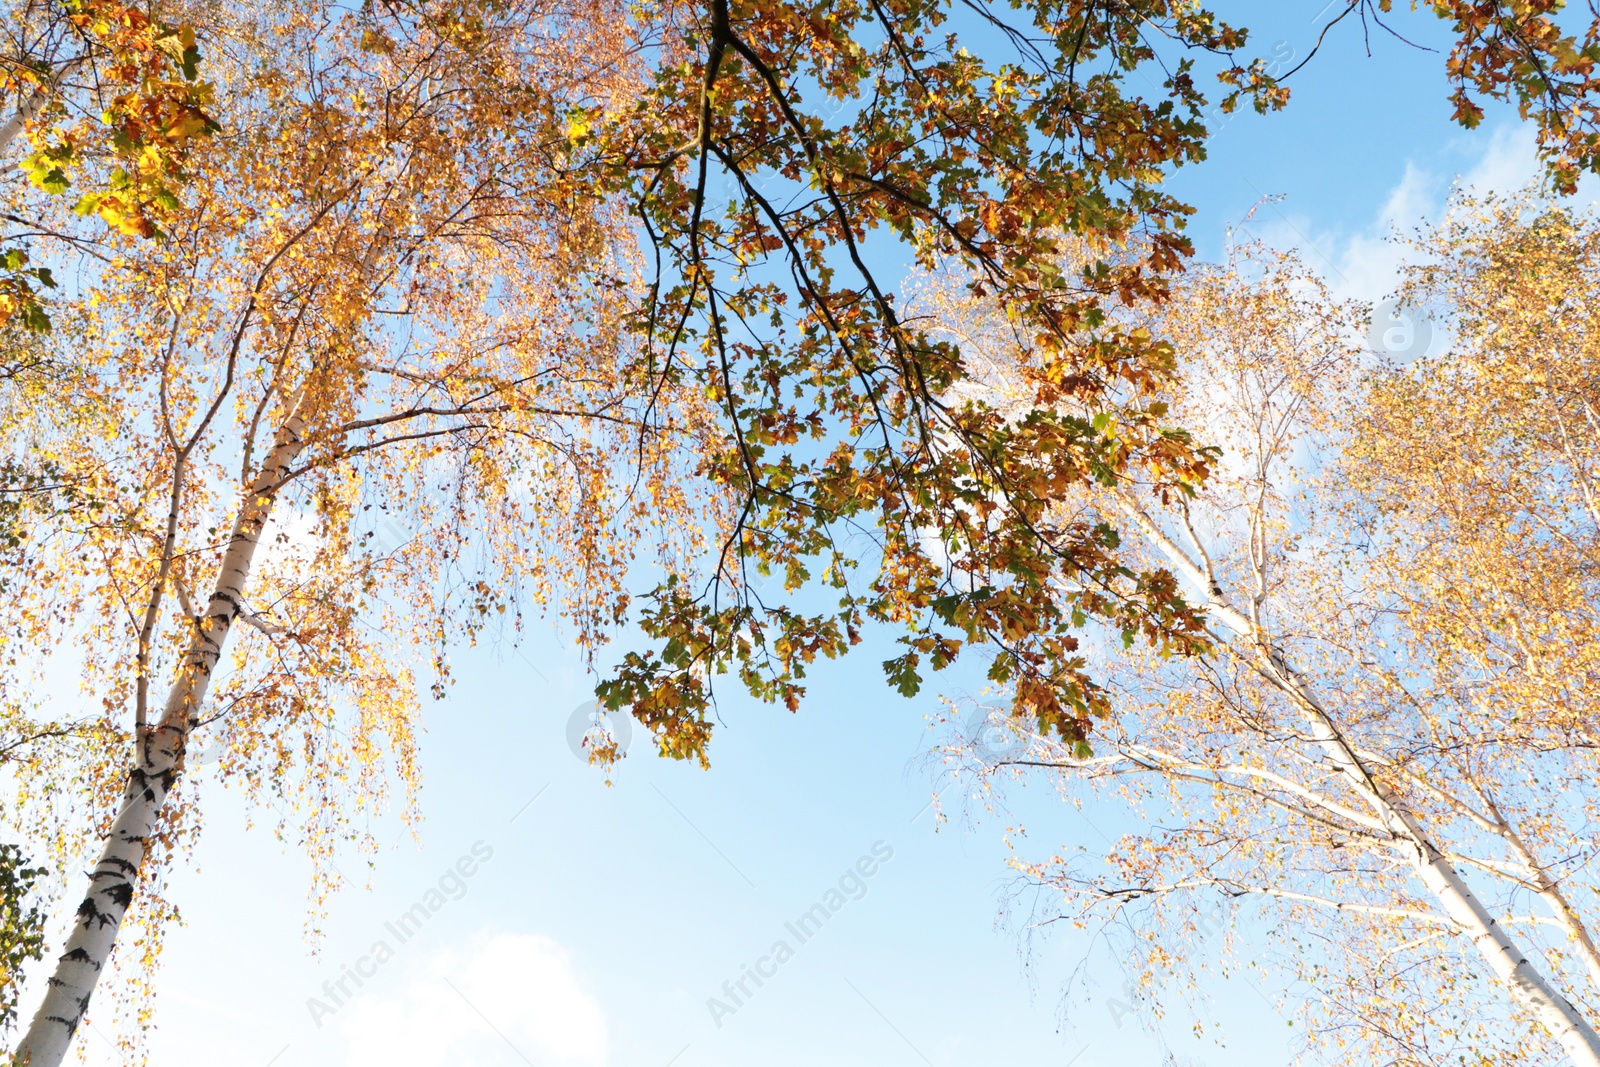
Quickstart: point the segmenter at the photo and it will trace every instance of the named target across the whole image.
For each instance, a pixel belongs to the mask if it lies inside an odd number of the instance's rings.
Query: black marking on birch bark
[[[96,970],[99,970],[99,965],[95,963],[92,956],[85,949],[80,946],[65,953],[59,958],[63,961],[67,961],[92,964]]]
[[[106,887],[100,891],[116,905],[125,910],[131,902],[134,890],[132,883],[127,881]]]
[[[110,856],[102,860],[102,865],[116,868],[126,876],[130,878],[137,874],[138,866],[120,857]]]
[[[157,801],[156,789],[159,788],[161,798],[170,791],[175,780],[170,763],[177,760],[181,750],[176,746],[160,748],[159,753],[168,758],[169,765],[161,770],[155,770],[155,765],[151,762],[149,771],[143,767],[137,767],[129,774],[136,777],[138,788],[145,800],[151,802]]]
[[[79,906],[76,912],[77,917],[84,920],[84,924],[87,925],[89,920],[99,916],[101,914],[99,909],[92,897],[85,897]]]

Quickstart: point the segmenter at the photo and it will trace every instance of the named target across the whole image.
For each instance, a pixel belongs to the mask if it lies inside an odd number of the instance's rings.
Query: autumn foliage
[[[1203,1014],[1209,973],[1239,973],[1266,991],[1309,990],[1283,999],[1313,1049],[1359,1061],[1453,1064],[1463,1055],[1505,1063],[1596,1062],[1594,1015],[1600,972],[1593,859],[1584,842],[1599,805],[1594,728],[1600,531],[1596,344],[1597,220],[1529,197],[1482,201],[1458,196],[1446,221],[1419,236],[1404,294],[1413,314],[1430,313],[1449,339],[1414,364],[1393,367],[1358,349],[1363,311],[1337,303],[1295,259],[1246,249],[1225,267],[1194,273],[1151,324],[1181,347],[1191,396],[1174,401],[1187,422],[1229,443],[1210,482],[1192,499],[1166,500],[1135,484],[1084,497],[1082,506],[1130,521],[1129,552],[1169,561],[1209,603],[1211,651],[1183,662],[1131,651],[1106,666],[1119,709],[1087,754],[1043,735],[978,773],[996,791],[1010,775],[1048,775],[1071,801],[1093,796],[1137,815],[1140,828],[1101,848],[1051,847],[1016,864],[1035,895],[1029,921],[1062,920],[1104,932],[1136,977],[1126,1008],[1158,1027],[1160,1010],[1187,1001]]]
[[[62,870],[105,843],[38,1019],[19,1049],[37,1067],[60,1063],[105,967],[147,982],[173,911],[163,875],[194,846],[204,808],[183,768],[198,744],[220,751],[221,777],[284,812],[279,830],[318,861],[311,916],[339,877],[328,861],[397,785],[414,811],[420,696],[448,691],[450,647],[492,629],[515,640],[528,611],[557,613],[595,662],[600,699],[637,717],[663,755],[708,763],[718,688],[730,676],[755,697],[798,709],[809,669],[881,627],[901,642],[884,675],[907,697],[959,658],[980,655],[1020,721],[1071,759],[1087,759],[1118,713],[1118,692],[1091,663],[1084,635],[1104,633],[1139,662],[1193,664],[1216,652],[1212,602],[1184,587],[1169,558],[1134,547],[1119,492],[1174,509],[1220,484],[1219,450],[1186,415],[1195,337],[1171,327],[1174,286],[1183,299],[1189,210],[1163,182],[1205,158],[1207,107],[1277,109],[1290,99],[1240,28],[1177,0],[1043,0],[1011,6],[936,0],[660,0],[388,0],[139,7],[112,0],[26,0],[8,9],[0,85],[15,107],[0,144],[18,158],[0,254],[0,522],[1,758],[18,785],[8,818]],[[1593,29],[1580,40],[1559,26],[1554,3],[1438,4],[1460,43],[1449,62],[1459,121],[1476,123],[1482,97],[1511,101],[1534,119],[1557,187],[1596,167]],[[904,302],[896,284],[906,264],[958,285],[948,304],[986,308],[1022,352],[997,393],[994,353]],[[70,670],[90,697],[84,710],[48,698],[47,668]],[[150,1009],[133,998],[123,1033],[134,1045]],[[1389,0],[1351,0],[1344,12],[1388,16]],[[112,956],[124,920],[142,936]],[[1509,551],[1491,537],[1461,552]]]

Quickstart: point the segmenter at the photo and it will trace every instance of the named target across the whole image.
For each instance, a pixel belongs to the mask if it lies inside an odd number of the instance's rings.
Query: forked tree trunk
[[[90,876],[88,893],[77,909],[75,920],[42,1002],[13,1056],[16,1067],[58,1067],[64,1058],[110,956],[124,915],[130,904],[163,806],[181,771],[186,738],[195,713],[205,699],[213,672],[238,614],[260,537],[285,476],[303,446],[304,419],[296,412],[284,423],[271,451],[243,497],[205,614],[196,620],[194,636],[181,661],[159,722],[136,745],[136,760],[101,857]]]
[[[1515,1001],[1524,1008],[1561,1044],[1577,1067],[1600,1067],[1600,1033],[1548,980],[1484,906],[1405,803],[1377,782],[1339,731],[1332,716],[1301,675],[1278,652],[1262,646],[1263,639],[1249,617],[1226,601],[1207,568],[1197,563],[1132,501],[1121,497],[1120,504],[1152,544],[1207,595],[1209,609],[1224,626],[1261,653],[1257,663],[1263,674],[1299,707],[1312,728],[1314,740],[1397,838],[1410,844],[1415,872],[1452,921],[1468,936]]]

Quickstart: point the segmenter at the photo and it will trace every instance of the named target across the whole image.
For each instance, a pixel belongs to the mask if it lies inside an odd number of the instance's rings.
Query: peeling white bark
[[[269,455],[244,494],[205,614],[196,621],[194,636],[179,666],[160,721],[136,744],[136,761],[101,857],[90,876],[89,885],[41,1005],[13,1055],[16,1067],[59,1067],[85,1014],[96,984],[110,958],[121,923],[130,904],[163,804],[181,772],[186,738],[195,712],[205,700],[212,674],[239,613],[260,537],[285,476],[303,447],[304,419],[296,412],[284,424]]]
[[[1357,751],[1344,739],[1331,714],[1306,681],[1271,644],[1257,622],[1228,603],[1206,557],[1197,562],[1172,539],[1132,499],[1118,493],[1118,503],[1144,535],[1187,579],[1206,592],[1211,615],[1249,646],[1260,672],[1299,707],[1317,744],[1398,841],[1408,844],[1417,875],[1459,930],[1469,936],[1488,965],[1512,996],[1556,1039],[1578,1067],[1600,1067],[1600,1033],[1546,978],[1478,899],[1460,873],[1433,842],[1420,821],[1398,797],[1373,778]]]

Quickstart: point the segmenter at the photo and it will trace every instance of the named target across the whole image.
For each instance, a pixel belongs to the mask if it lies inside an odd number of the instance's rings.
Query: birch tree
[[[124,970],[126,1042],[136,1045],[150,1006],[141,996],[174,906],[164,895],[164,872],[187,856],[201,825],[200,795],[181,772],[196,745],[220,745],[220,778],[289,813],[279,830],[321,863],[313,905],[338,881],[324,861],[341,840],[370,848],[362,828],[396,781],[408,816],[415,799],[418,688],[448,684],[446,645],[527,608],[558,607],[585,641],[613,623],[627,601],[620,580],[634,558],[679,564],[718,515],[680,469],[705,427],[701,401],[678,389],[635,389],[619,319],[633,272],[626,225],[604,203],[579,196],[554,165],[548,136],[575,101],[606,100],[630,87],[622,11],[530,0],[428,11],[240,4],[206,27],[207,70],[227,125],[190,156],[183,201],[168,207],[162,241],[105,243],[86,267],[85,301],[57,309],[58,381],[32,375],[10,384],[35,402],[4,441],[14,454],[53,465],[64,487],[24,516],[5,564],[6,694],[34,692],[47,717],[6,749],[24,825],[63,870],[95,837],[105,841],[35,1017],[13,1054],[18,1064],[59,1064],[107,970]],[[42,649],[80,673],[90,711],[74,716],[64,695],[40,693]],[[119,930],[132,923],[142,935],[113,957]]]
[[[91,723],[32,725],[30,738],[80,746],[106,851],[19,1060],[53,1065],[70,1042],[130,905],[146,918],[145,964],[159,947],[162,861],[192,843],[196,814],[179,775],[193,731],[219,731],[246,786],[286,791],[309,850],[324,856],[352,809],[331,801],[343,786],[376,803],[386,758],[402,784],[414,783],[410,650],[425,649],[442,687],[447,641],[510,606],[517,582],[568,589],[563,608],[587,641],[624,618],[630,545],[662,540],[666,582],[639,621],[662,650],[630,654],[602,695],[632,708],[666,754],[706,759],[710,675],[734,668],[754,692],[796,705],[806,662],[856,643],[862,626],[886,621],[912,630],[890,677],[912,693],[922,658],[943,667],[965,643],[1002,635],[1016,650],[1008,661],[1069,734],[1101,698],[1073,653],[1080,610],[1165,646],[1192,641],[1193,620],[1165,575],[1122,569],[1101,529],[1030,529],[1052,487],[1117,467],[1123,453],[1088,425],[1050,423],[1018,449],[987,411],[938,412],[937,384],[961,373],[955,352],[921,348],[867,270],[858,289],[834,288],[828,254],[870,228],[946,234],[1037,295],[1046,330],[1089,315],[1105,293],[1148,291],[1140,269],[1059,284],[1024,265],[1050,229],[1017,222],[1052,200],[1042,189],[1088,180],[1069,210],[1105,230],[1160,229],[1152,268],[1170,269],[1187,246],[1173,231],[1181,206],[1156,192],[1162,166],[1198,152],[1202,96],[1186,78],[1167,87],[1184,110],[1126,97],[1109,81],[1077,133],[1148,123],[1151,148],[1116,137],[991,199],[977,174],[961,178],[948,201],[906,216],[885,176],[866,201],[834,178],[835,162],[860,171],[860,146],[820,150],[777,71],[819,72],[841,99],[892,75],[895,95],[866,116],[880,155],[896,135],[948,129],[947,149],[993,173],[1036,157],[1027,138],[1088,82],[1063,67],[1069,47],[1130,70],[1159,62],[1154,47],[1127,34],[1153,14],[1184,42],[1216,52],[1241,96],[1274,99],[1232,56],[1243,35],[1160,4],[1074,14],[1008,122],[991,123],[976,85],[938,109],[924,91],[960,51],[923,46],[943,9],[896,11],[887,25],[908,32],[860,69],[849,36],[828,36],[809,13],[668,5],[639,9],[454,3],[374,5],[353,14],[313,5],[211,12],[199,28],[224,130],[192,159],[191,189],[157,245],[110,253],[73,325],[85,340],[28,448],[68,471],[76,498],[38,507],[49,521],[22,541],[12,647],[39,648],[67,621],[122,630],[127,641],[75,644],[103,717]],[[734,161],[827,187],[820,201],[738,217],[704,211],[710,147]],[[361,515],[422,499],[422,459],[446,450],[459,474],[436,534],[369,561]],[[1163,380],[1165,351],[1142,337],[1103,337],[1101,355],[1062,348],[1058,375],[1095,394],[1148,393]],[[846,591],[841,614],[750,603],[742,577],[744,560]],[[22,800],[59,857],[75,853],[70,821],[54,819],[60,779],[24,746]],[[1060,567],[1117,583],[1065,613],[1036,593],[1038,574]],[[619,208],[637,213],[664,266],[637,302]],[[787,248],[804,311],[788,320],[750,255]],[[1150,423],[1146,461],[1173,477],[1198,477],[1183,434]],[[850,526],[888,531],[865,586],[834,540]],[[969,525],[964,508],[1001,484],[1008,517],[992,538]],[[702,537],[712,547],[710,592],[694,591]],[[532,477],[538,509],[508,498],[512,483]],[[773,345],[738,331],[770,312]],[[467,545],[482,543],[482,566],[463,565]],[[747,103],[781,121],[751,126]],[[731,289],[714,284],[731,255]],[[131,775],[112,770],[132,748]]]
[[[1130,478],[1075,505],[1117,523],[1142,553],[1168,562],[1207,609],[1210,652],[1182,662],[1131,652],[1107,662],[1118,711],[1097,724],[1091,752],[1030,730],[1028,746],[978,769],[994,786],[1010,775],[1045,775],[1073,802],[1114,797],[1148,825],[1100,850],[1076,848],[1020,860],[1033,922],[1132,932],[1131,967],[1150,998],[1191,996],[1218,961],[1199,950],[1222,902],[1250,903],[1254,931],[1233,930],[1234,948],[1281,990],[1294,981],[1307,1039],[1345,1059],[1403,1064],[1486,1063],[1600,1063],[1600,894],[1595,869],[1595,695],[1600,511],[1596,510],[1600,223],[1531,198],[1482,202],[1459,197],[1445,223],[1420,235],[1404,295],[1414,314],[1426,307],[1451,334],[1447,349],[1409,366],[1386,366],[1353,350],[1365,326],[1355,308],[1337,305],[1293,258],[1253,250],[1188,280],[1154,322],[1182,352],[1187,386],[1175,409],[1223,450],[1213,477],[1194,495],[1156,494]],[[1006,359],[1028,359],[982,311],[965,307],[953,321],[994,341],[1000,384]]]

